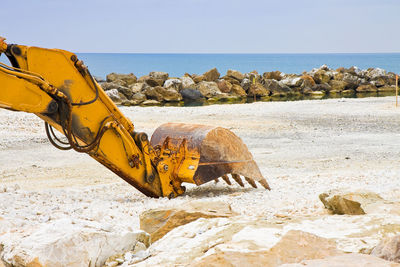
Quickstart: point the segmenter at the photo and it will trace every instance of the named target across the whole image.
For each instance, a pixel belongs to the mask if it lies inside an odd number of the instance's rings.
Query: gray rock
[[[293,76],[288,76],[290,77],[286,77],[280,81],[280,83],[290,87],[296,87],[301,86],[302,82],[303,84],[303,79],[301,77]]]
[[[358,84],[359,86],[361,82],[361,79],[356,76],[352,75],[348,73],[344,73],[343,75],[343,79],[342,80],[347,83],[346,88],[347,89],[353,89],[357,88]]]
[[[377,78],[379,77],[386,76],[386,74],[387,74],[385,70],[380,68],[369,68],[366,73],[366,77],[372,80]]]
[[[178,92],[182,89],[183,85],[182,87],[182,81],[178,79],[170,79],[166,80],[164,84],[164,88],[168,89],[172,89],[176,91],[177,92]]]
[[[195,89],[188,88],[181,90],[180,93],[182,97],[185,101],[197,101],[205,98],[200,91],[199,91]]]
[[[272,95],[276,96],[279,95],[285,95],[291,91],[291,89],[286,85],[274,79],[264,79],[264,87],[272,93]]]
[[[252,83],[252,81],[250,79],[246,78],[242,80],[241,84],[240,84],[243,89],[247,92],[249,90]]]

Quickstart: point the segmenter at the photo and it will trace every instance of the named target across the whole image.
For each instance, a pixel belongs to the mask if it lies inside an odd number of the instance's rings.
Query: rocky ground
[[[212,104],[224,102],[245,102],[249,99],[275,100],[290,99],[334,97],[373,94],[386,94],[395,92],[395,85],[396,75],[379,68],[370,68],[363,70],[356,67],[332,69],[325,65],[315,68],[310,71],[299,74],[286,74],[279,71],[265,72],[261,75],[256,71],[248,73],[242,73],[236,70],[229,70],[222,76],[216,68],[210,70],[200,75],[187,73],[181,77],[171,77],[165,72],[151,72],[147,75],[138,78],[133,74],[122,74],[112,73],[107,75],[106,79],[96,78],[111,99],[117,103],[127,106],[136,105],[148,106],[153,105],[183,105],[194,101],[206,104]]]
[[[400,115],[400,108],[394,108],[394,97],[357,99],[337,99],[290,102],[259,102],[250,104],[220,105],[197,107],[122,107],[122,111],[134,122],[136,128],[151,134],[163,122],[201,123],[225,127],[239,135],[248,146],[264,175],[272,187],[272,191],[212,182],[199,187],[189,186],[185,195],[174,199],[153,199],[146,197],[86,155],[70,151],[58,151],[47,142],[42,121],[33,115],[0,110],[0,266],[106,266],[244,266],[356,266],[397,266],[400,259],[398,247],[400,227]]]

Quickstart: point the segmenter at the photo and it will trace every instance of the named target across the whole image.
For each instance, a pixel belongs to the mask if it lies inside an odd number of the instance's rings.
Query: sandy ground
[[[269,218],[275,214],[302,215],[316,215],[326,213],[317,196],[330,189],[340,188],[372,190],[389,200],[400,194],[400,108],[395,109],[392,97],[358,99],[337,99],[290,102],[262,102],[249,104],[217,105],[198,107],[122,107],[122,111],[133,121],[137,130],[147,132],[150,136],[155,128],[166,122],[198,123],[226,127],[241,137],[248,147],[273,190],[253,189],[248,185],[244,188],[213,182],[199,187],[191,186],[184,196],[172,200],[148,198],[126,183],[117,176],[86,155],[71,151],[59,151],[47,141],[42,121],[31,114],[0,110],[0,193],[0,216],[21,226],[41,223],[51,220],[68,217],[96,221],[105,225],[109,224],[139,229],[138,215],[144,210],[157,207],[175,206],[194,199],[221,200],[231,204],[233,210],[243,215]]]

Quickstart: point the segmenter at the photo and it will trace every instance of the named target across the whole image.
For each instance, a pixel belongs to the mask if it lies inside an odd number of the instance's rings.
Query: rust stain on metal
[[[227,129],[219,127],[192,124],[172,123],[167,123],[156,129],[151,139],[152,146],[162,145],[165,139],[176,146],[186,138],[187,144],[189,150],[197,150],[200,154],[200,160],[199,165],[194,176],[194,182],[198,185],[214,180],[227,174],[233,174],[242,175],[249,178],[253,181],[258,181],[265,180],[247,147],[237,135]]]

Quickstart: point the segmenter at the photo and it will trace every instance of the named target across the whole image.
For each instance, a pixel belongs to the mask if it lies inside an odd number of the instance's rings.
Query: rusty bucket
[[[213,180],[217,181],[220,176],[224,181],[230,185],[231,183],[227,174],[231,174],[231,177],[241,186],[245,186],[240,176],[241,174],[252,187],[257,187],[255,181],[259,182],[264,188],[270,190],[269,185],[262,175],[257,165],[247,147],[238,136],[229,130],[221,127],[216,127],[204,125],[175,123],[168,123],[162,125],[156,129],[151,139],[151,146],[162,145],[164,141],[168,138],[173,145],[178,146],[185,138],[188,150],[197,151],[200,157],[197,169],[194,175],[193,180],[196,185],[200,185]]]

